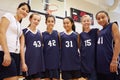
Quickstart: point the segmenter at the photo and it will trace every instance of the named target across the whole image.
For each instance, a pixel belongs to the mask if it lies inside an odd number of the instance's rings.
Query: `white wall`
[[[97,23],[95,18],[95,14],[100,10],[104,10],[104,8],[101,8],[101,7],[91,3],[87,2],[87,0],[66,0],[67,6],[66,4],[67,15],[70,16],[70,8],[74,8],[82,10],[93,14],[94,16],[94,26],[91,27],[94,27],[101,28]],[[10,12],[14,14],[15,14],[16,10],[17,7],[19,3],[25,1],[23,2],[27,2],[27,0],[0,0],[0,17],[6,12]],[[56,23],[54,29],[55,29],[61,32],[62,31],[64,30],[63,26],[63,22],[62,19],[60,19],[56,18]],[[46,30],[45,19],[44,15],[41,15],[41,21],[38,28],[42,31],[45,31]],[[111,20],[111,21],[115,21],[113,20],[120,22],[120,17],[116,16],[119,14],[113,12],[109,12]],[[28,26],[29,24],[28,18],[29,16],[23,20],[21,26],[22,24],[22,28],[24,28]],[[77,32],[81,33],[80,32],[82,31],[82,27],[80,23],[76,22],[75,25],[76,23]],[[59,12],[57,13],[56,11],[56,14],[62,14]],[[61,12],[63,12],[62,10]]]
[[[119,26],[119,32],[120,30],[120,13],[109,12],[111,13],[109,13],[110,17],[110,19],[113,23],[113,21],[117,21]]]
[[[9,12],[14,13],[16,12],[16,9],[20,2],[27,2],[27,0],[0,0],[0,18],[5,12]]]
[[[54,29],[59,31],[60,32],[64,30],[63,25],[63,20],[61,19],[56,18],[56,22],[54,28]],[[42,32],[46,30],[45,17],[45,16],[40,14],[41,18],[40,25],[39,23],[38,27],[40,30]],[[21,24],[22,28],[27,27],[29,24],[29,19],[28,21],[29,16],[26,16],[28,17],[24,19],[23,18],[22,25]],[[28,14],[30,15],[32,13]]]

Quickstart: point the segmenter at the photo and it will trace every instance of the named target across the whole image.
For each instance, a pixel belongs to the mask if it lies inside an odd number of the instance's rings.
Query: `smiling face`
[[[72,28],[73,24],[70,20],[69,18],[65,18],[63,21],[64,29],[65,27],[66,32],[72,31]]]
[[[97,19],[98,24],[104,27],[109,23],[109,18],[108,14],[107,14],[103,12],[99,12],[96,16],[96,21]]]
[[[46,24],[48,29],[53,29],[53,28],[55,24],[55,18],[52,16],[48,16],[46,19]]]
[[[33,26],[37,27],[40,22],[40,20],[41,18],[39,14],[33,14],[30,16],[30,20],[29,18],[31,26]]]
[[[84,30],[90,28],[91,23],[91,19],[89,15],[84,15],[81,20],[82,25]]]
[[[29,9],[27,5],[22,5],[21,7],[17,8],[17,15],[19,19],[25,18],[28,14],[29,13]]]

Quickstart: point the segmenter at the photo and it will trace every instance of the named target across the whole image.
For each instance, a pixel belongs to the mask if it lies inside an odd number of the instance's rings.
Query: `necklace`
[[[20,35],[20,29],[21,31],[20,27],[19,22],[18,23],[16,19],[15,18],[16,22],[17,33],[16,42],[16,47],[15,52],[18,52],[19,48],[18,44]]]

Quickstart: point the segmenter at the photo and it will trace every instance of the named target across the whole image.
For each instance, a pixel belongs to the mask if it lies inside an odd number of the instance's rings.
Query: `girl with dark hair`
[[[1,42],[0,47],[0,80],[18,80],[18,77],[16,76],[19,76],[20,70],[20,39],[22,32],[20,26],[21,28],[20,23],[20,21],[27,16],[30,11],[30,6],[26,3],[24,2],[20,4],[19,5],[17,9],[16,15],[12,15],[11,13],[7,13],[4,15],[3,16],[1,19],[0,28],[0,44]]]
[[[75,31],[75,27],[74,20],[70,17],[66,17],[64,18],[69,19],[72,24],[72,31],[76,32]]]
[[[119,47],[120,49],[120,33],[118,27],[118,25],[114,22],[111,23],[110,20],[108,13],[105,11],[99,11],[96,15],[96,19],[99,25],[100,25],[104,28],[102,29],[101,29],[98,35],[97,48],[97,62],[96,60],[97,64],[97,74],[98,80],[119,80],[117,79],[118,67],[118,60],[120,51]]]
[[[60,63],[60,54],[59,50],[60,48],[59,37],[59,33],[55,30],[53,30],[55,23],[55,17],[51,15],[47,15],[49,16],[46,16],[46,22],[45,22],[47,26],[47,27],[46,31],[42,33],[43,39],[43,44],[44,44],[43,48],[43,52],[45,64],[45,72],[43,72],[43,76],[44,74],[43,78],[46,80],[59,80],[60,78],[60,71],[59,67],[60,69],[59,63],[60,65],[59,61]]]
[[[75,27],[73,19],[69,17],[65,17],[63,20],[63,24],[65,29],[65,32],[61,32],[60,34],[61,44],[61,57],[60,61],[61,59],[61,64],[62,78],[65,80],[71,80],[69,79],[77,80],[81,77],[80,72],[80,58],[78,50],[79,40],[79,35],[75,32],[73,31],[75,31]]]

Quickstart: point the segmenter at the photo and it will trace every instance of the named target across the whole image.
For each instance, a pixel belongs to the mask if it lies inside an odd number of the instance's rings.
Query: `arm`
[[[80,48],[81,44],[80,43],[80,35],[78,33],[78,39],[77,40],[78,44],[78,48]]]
[[[61,48],[61,44],[60,33],[58,31],[58,34],[59,44],[60,50]]]
[[[115,44],[114,43],[113,55],[112,60],[110,66],[110,71],[113,72],[117,72],[118,62],[118,58],[120,51],[119,47],[120,49],[120,35],[118,27],[119,26],[115,23],[113,23],[112,28],[112,33]]]
[[[25,38],[23,33],[20,38],[20,55],[21,59],[22,71],[25,72],[28,70],[27,66],[25,62],[25,54],[24,50],[25,44]]]
[[[80,34],[78,34],[77,42],[78,48],[78,52],[80,56],[80,49],[81,45],[80,40]]]
[[[4,56],[2,64],[4,66],[9,66],[11,63],[11,59],[9,51],[7,44],[6,34],[9,24],[10,23],[8,19],[4,17],[1,18],[0,29],[0,40],[1,46],[4,52]]]

